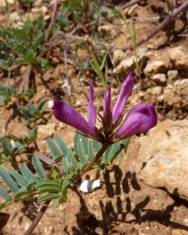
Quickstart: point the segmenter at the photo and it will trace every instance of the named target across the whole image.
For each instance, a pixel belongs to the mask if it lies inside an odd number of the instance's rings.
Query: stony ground
[[[148,102],[154,104],[158,113],[159,123],[147,136],[133,137],[127,151],[122,158],[116,160],[105,173],[100,173],[101,187],[92,193],[84,194],[77,189],[69,191],[67,201],[59,206],[52,202],[50,206],[33,234],[102,235],[122,234],[131,235],[184,235],[188,234],[188,179],[187,142],[188,124],[187,120],[188,114],[188,34],[187,19],[183,17],[175,21],[167,30],[163,31],[137,49],[137,60],[140,65],[140,71],[133,94],[127,105],[127,109],[134,104],[141,102]],[[55,48],[52,52],[53,66],[43,73],[35,72],[34,76],[37,87],[34,99],[37,103],[41,98],[46,97],[50,100],[54,97],[53,92],[60,92],[61,96],[85,114],[87,110],[87,95],[89,78],[94,76],[89,70],[79,76],[79,70],[71,64],[65,65],[60,59],[55,57]],[[98,30],[103,33],[103,41],[113,45],[114,50],[110,54],[109,79],[113,87],[114,101],[116,98],[124,75],[134,67],[135,54],[131,51],[123,52],[123,48],[130,44],[130,38],[123,20],[117,17],[99,26]],[[164,1],[153,0],[146,4],[135,6],[127,10],[130,17],[135,17],[135,26],[137,38],[141,38],[160,22],[158,18],[160,10],[167,11],[167,7]],[[14,235],[23,234],[29,226],[39,209],[34,201],[27,201],[11,205],[4,211],[10,213],[10,219],[0,234]],[[50,117],[47,123],[38,125],[38,137],[37,144],[42,152],[47,151],[46,138],[56,133],[61,134],[66,143],[72,145],[72,138],[75,132],[70,128]],[[0,135],[11,134],[22,136],[28,131],[23,122],[17,118],[6,124],[12,112],[1,105],[0,110]],[[23,66],[13,72],[10,79],[5,71],[1,71],[1,84],[12,85],[15,78],[21,78],[28,66]],[[33,15],[44,14],[48,21],[51,8],[42,1],[37,1]],[[95,84],[96,98],[96,106],[100,109],[104,89],[100,81],[96,79]],[[19,23],[17,7],[20,7],[16,0],[16,5],[12,7],[10,20],[14,23]],[[0,25],[5,24],[7,17],[1,4]],[[88,52],[81,49],[80,54],[81,59],[87,60]],[[89,172],[90,179],[96,179],[96,170]],[[26,160],[25,155],[20,161]]]

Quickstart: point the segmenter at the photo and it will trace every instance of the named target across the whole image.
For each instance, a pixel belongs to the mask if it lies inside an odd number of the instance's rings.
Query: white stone
[[[47,107],[51,109],[52,109],[54,105],[54,101],[52,100],[51,100],[47,102]]]
[[[79,190],[82,192],[88,193],[89,192],[94,190],[95,189],[100,187],[100,179],[96,179],[98,180],[83,180],[80,186]]]

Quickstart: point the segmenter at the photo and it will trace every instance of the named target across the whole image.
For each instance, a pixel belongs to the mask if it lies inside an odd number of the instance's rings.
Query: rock
[[[0,0],[0,7],[6,7],[7,4],[14,4],[15,2],[15,0]]]
[[[12,12],[14,13],[10,13],[9,18],[10,19],[8,19],[10,24],[12,25],[10,26],[17,27],[21,27],[23,24],[21,17],[18,13],[19,12]]]
[[[98,31],[101,33],[112,36],[115,36],[115,31],[112,26],[113,25],[109,24],[107,25],[103,25],[98,27]]]
[[[54,123],[50,123],[43,125],[39,125],[38,128],[38,138],[41,139],[45,139],[51,136],[55,133],[56,124]]]
[[[46,6],[41,6],[43,7],[35,7],[31,9],[31,12],[26,13],[23,17],[24,21],[30,20],[32,21],[36,20],[41,17],[44,17],[44,20],[48,20],[50,17],[49,13],[48,15],[48,10]]]
[[[116,65],[121,62],[121,61],[126,59],[126,55],[123,51],[118,49],[119,50],[116,50],[114,51],[112,61],[113,65]]]
[[[176,80],[174,79],[178,78],[178,71],[176,70],[169,70],[167,73],[168,78],[171,80]]]
[[[162,92],[162,87],[160,86],[157,86],[147,89],[147,92],[153,95],[160,95]]]
[[[165,85],[167,81],[166,76],[167,75],[161,73],[159,74],[155,74],[150,78],[158,85]]]
[[[114,68],[113,72],[114,74],[123,75],[130,71],[134,69],[136,61],[137,59],[137,63],[141,65],[145,64],[148,59],[148,56],[145,49],[140,49],[137,54],[137,57],[134,56],[136,55],[130,56],[128,59],[127,57],[121,61],[117,66],[117,67]],[[123,54],[121,52],[121,54],[116,53],[114,59],[112,60],[115,65],[119,60],[118,56],[122,58],[123,58]]]
[[[156,127],[151,130],[147,136],[143,136],[132,141],[129,146],[128,149],[127,165],[130,161],[130,171],[137,172],[139,180],[141,180],[146,184],[152,187],[157,188],[164,188],[170,193],[174,193],[187,200],[188,198],[188,147],[187,143],[188,135],[188,120],[176,121],[166,120],[166,121],[159,123]]]
[[[147,76],[148,75],[159,73],[163,73],[165,72],[167,68],[165,62],[162,60],[156,59],[158,60],[150,60],[147,64],[144,70],[144,72]]]
[[[174,64],[174,68],[178,70],[187,70],[188,68],[188,60],[187,49],[180,46],[179,46],[172,48],[168,49],[168,51],[167,52],[170,59],[173,63]]]
[[[0,14],[0,27],[6,26],[5,25],[7,20],[7,16],[2,14]]]

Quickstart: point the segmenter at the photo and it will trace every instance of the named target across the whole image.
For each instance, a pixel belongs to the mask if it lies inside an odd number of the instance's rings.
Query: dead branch
[[[141,45],[147,41],[148,41],[161,31],[161,30],[165,29],[167,25],[171,22],[175,20],[178,15],[184,13],[188,8],[188,0],[185,0],[181,5],[170,12],[169,13],[163,21],[150,33],[144,38],[136,42],[136,46],[140,46]],[[129,45],[129,46],[124,48],[123,51],[127,51],[129,49],[133,49],[133,45]]]

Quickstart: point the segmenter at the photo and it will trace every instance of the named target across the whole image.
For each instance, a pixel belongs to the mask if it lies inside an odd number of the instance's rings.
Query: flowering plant
[[[40,211],[45,211],[51,200],[55,199],[61,202],[66,201],[67,192],[68,188],[79,181],[82,175],[90,170],[97,163],[99,168],[103,169],[107,164],[111,163],[116,156],[129,141],[120,141],[136,134],[143,133],[156,125],[157,121],[157,116],[154,107],[149,104],[138,104],[132,107],[126,115],[124,113],[124,107],[133,90],[135,74],[131,72],[123,83],[117,100],[113,106],[111,100],[111,86],[107,87],[104,93],[103,104],[103,115],[99,114],[100,126],[96,126],[97,114],[94,104],[94,87],[92,79],[90,82],[89,97],[88,116],[87,120],[77,111],[73,107],[61,100],[56,100],[48,104],[52,106],[54,116],[60,121],[73,127],[80,133],[75,134],[74,143],[74,148],[68,148],[60,136],[55,135],[53,139],[49,138],[47,142],[52,158],[40,152],[35,152],[32,158],[32,165],[36,172],[32,172],[25,163],[20,165],[18,171],[15,170],[9,171],[0,166],[0,176],[8,188],[7,190],[0,186],[0,195],[5,201],[0,207],[4,207],[8,203],[15,201],[33,197],[33,195],[37,195],[38,203],[45,203]],[[88,192],[95,188],[100,186],[100,179],[92,181],[84,180],[79,187],[82,192]],[[40,218],[37,222],[33,222],[28,230],[28,235],[35,228]],[[50,167],[47,173],[42,161]]]
[[[133,89],[135,73],[132,71],[124,81],[122,86],[120,92],[119,96],[115,104],[112,109],[111,98],[111,88],[109,85],[105,91],[103,101],[103,116],[99,116],[102,124],[99,129],[96,125],[96,110],[94,106],[94,88],[92,79],[90,82],[89,96],[88,117],[88,121],[77,111],[73,107],[69,105],[65,102],[61,100],[55,100],[53,106],[53,111],[56,118],[60,121],[73,127],[83,134],[87,136],[97,140],[103,144],[107,142],[112,143],[128,137],[135,134],[143,133],[156,125],[157,121],[157,116],[153,105],[149,104],[136,104],[125,116],[123,111],[127,100],[131,94]]]

